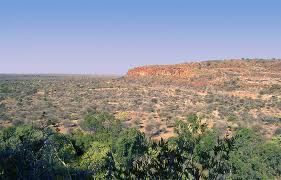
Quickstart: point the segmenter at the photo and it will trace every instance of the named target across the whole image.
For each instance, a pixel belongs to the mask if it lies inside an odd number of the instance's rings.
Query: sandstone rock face
[[[144,79],[148,78],[158,80],[172,80],[176,82],[188,82],[196,86],[202,86],[210,84],[217,84],[228,79],[234,78],[238,78],[259,83],[258,81],[265,82],[265,80],[270,78],[272,81],[276,81],[281,80],[281,60],[224,60],[220,61],[210,61],[190,63],[171,65],[157,65],[138,67],[129,70],[125,77],[125,78],[130,79]]]
[[[198,71],[198,64],[183,64],[181,65],[171,65],[153,66],[139,67],[129,70],[127,74],[128,77],[171,77],[184,78],[192,76],[197,69]]]

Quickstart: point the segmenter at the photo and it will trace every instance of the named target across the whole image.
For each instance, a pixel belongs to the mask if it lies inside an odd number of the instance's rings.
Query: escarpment
[[[171,65],[153,65],[133,68],[128,71],[125,77],[126,79],[137,80],[152,79],[159,82],[164,81],[172,81],[176,83],[187,83],[191,85],[196,86],[218,85],[228,80],[239,79],[242,83],[247,81],[248,85],[260,85],[267,84],[269,80],[279,82],[281,79],[281,60],[244,60],[238,59],[240,60],[232,60],[210,61],[188,63]]]

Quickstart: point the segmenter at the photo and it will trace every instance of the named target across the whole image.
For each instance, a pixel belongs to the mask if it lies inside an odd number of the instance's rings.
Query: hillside
[[[195,114],[203,118],[209,127],[214,127],[220,129],[221,133],[241,127],[249,127],[265,137],[270,138],[280,133],[281,125],[281,60],[228,60],[226,61],[211,61],[171,65],[163,65],[138,67],[131,70],[122,78],[85,76],[58,76],[54,75],[36,76],[14,76],[5,75],[0,78],[0,126],[5,127],[14,124],[24,124],[32,122],[41,125],[49,125],[54,127],[62,133],[68,133],[80,128],[80,123],[87,112],[94,110],[110,113],[122,121],[123,125],[127,127],[135,127],[153,139],[168,138],[174,136],[174,125],[177,120],[184,120],[189,114]]]
[[[13,179],[22,174],[30,175],[27,179],[51,179],[56,179],[53,174],[60,178],[64,177],[77,179],[94,179],[98,177],[102,179],[137,179],[208,179],[258,179],[280,179],[281,139],[281,91],[280,60],[272,61],[253,60],[249,61],[235,60],[229,61],[212,61],[174,65],[152,66],[141,67],[130,70],[127,75],[121,78],[117,77],[74,75],[0,75],[0,171],[5,179]]]
[[[208,86],[219,86],[224,82],[232,79],[239,80],[242,86],[253,87],[265,87],[271,84],[277,84],[281,83],[280,79],[281,75],[281,60],[225,60],[223,61],[210,61],[190,63],[171,65],[159,65],[139,67],[134,68],[128,71],[126,77],[130,79],[137,79],[150,78],[154,79],[158,81],[167,81],[171,80],[176,83],[184,82],[184,83],[189,85],[201,87]]]
[[[211,61],[197,62],[169,65],[153,65],[133,68],[129,70],[125,77],[126,81],[130,83],[145,86],[149,89],[157,88],[161,90],[162,95],[158,95],[158,99],[164,99],[159,103],[169,104],[178,108],[174,111],[179,111],[183,110],[184,114],[188,112],[190,113],[205,114],[209,126],[232,127],[247,126],[263,132],[264,136],[271,137],[280,126],[281,120],[281,101],[281,60],[260,60],[256,59],[248,60],[241,60],[231,60]],[[163,92],[171,90],[165,95]],[[166,96],[166,98],[161,98],[162,96]]]

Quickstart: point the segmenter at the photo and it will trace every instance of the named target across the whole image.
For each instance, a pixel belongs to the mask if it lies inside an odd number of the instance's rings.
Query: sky
[[[57,73],[90,74],[124,74],[130,68],[143,65],[154,64],[172,64],[193,61],[216,59],[247,58],[281,58],[281,0],[0,0],[0,73]]]

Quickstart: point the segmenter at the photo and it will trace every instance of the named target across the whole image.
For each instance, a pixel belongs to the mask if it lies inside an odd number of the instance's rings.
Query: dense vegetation
[[[0,135],[0,175],[2,179],[56,179],[60,178],[73,179],[91,178],[102,179],[276,179],[281,177],[281,137],[277,136],[272,140],[265,140],[260,135],[249,129],[240,128],[234,132],[230,131],[222,136],[214,129],[209,129],[197,115],[189,115],[185,121],[176,121],[175,128],[176,137],[156,142],[151,140],[138,130],[133,128],[125,128],[120,121],[108,113],[92,111],[87,113],[81,124],[81,130],[77,130],[66,135],[56,132],[54,128],[32,124],[7,127],[1,130]]]

